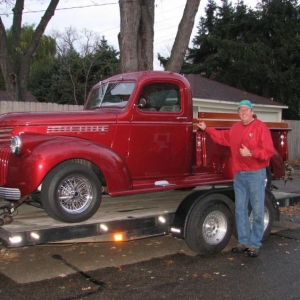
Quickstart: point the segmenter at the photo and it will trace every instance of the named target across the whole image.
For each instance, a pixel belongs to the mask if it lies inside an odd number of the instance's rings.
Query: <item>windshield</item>
[[[119,83],[109,83],[101,84],[91,92],[86,104],[85,109],[90,109],[102,107],[125,107],[136,84],[132,82],[121,82],[123,83],[117,82]]]

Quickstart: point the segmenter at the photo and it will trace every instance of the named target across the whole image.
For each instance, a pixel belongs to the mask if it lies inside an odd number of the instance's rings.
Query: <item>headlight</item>
[[[21,152],[21,148],[22,144],[21,139],[19,136],[14,136],[11,140],[10,149],[11,147],[11,153],[15,155],[19,155]]]

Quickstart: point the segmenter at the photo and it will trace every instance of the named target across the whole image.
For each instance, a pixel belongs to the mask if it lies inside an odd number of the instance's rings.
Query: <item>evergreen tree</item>
[[[181,71],[185,73],[197,73],[218,81],[283,103],[289,106],[289,110],[283,112],[283,118],[300,119],[300,93],[299,89],[300,71],[299,67],[300,55],[300,41],[299,37],[300,29],[300,11],[296,1],[270,0],[255,11],[249,8],[242,2],[234,8],[225,0],[220,7],[216,6],[215,2],[210,0],[206,8],[206,17],[200,19],[197,36],[193,39],[193,48],[189,49],[186,62]]]

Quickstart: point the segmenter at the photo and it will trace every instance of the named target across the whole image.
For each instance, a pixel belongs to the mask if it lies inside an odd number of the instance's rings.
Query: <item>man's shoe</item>
[[[253,257],[254,258],[259,256],[260,252],[260,248],[249,248],[247,252],[247,254],[249,257]]]
[[[240,244],[239,243],[236,247],[232,248],[232,252],[235,253],[243,253],[248,251],[250,249],[248,248],[244,245]]]

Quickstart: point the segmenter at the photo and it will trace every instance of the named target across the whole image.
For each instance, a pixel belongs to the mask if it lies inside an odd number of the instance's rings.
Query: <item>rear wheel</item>
[[[185,239],[186,243],[190,249],[197,253],[201,253],[206,254],[219,252],[225,248],[229,241],[232,233],[233,216],[231,211],[224,202],[217,200],[200,202],[195,206],[188,219],[185,232],[186,232]],[[221,198],[226,196],[219,195]],[[219,197],[214,196],[215,200]]]
[[[70,223],[81,222],[86,220],[93,216],[100,206],[102,196],[101,195],[101,184],[98,178],[94,172],[83,165],[72,163],[65,163],[54,168],[46,177],[42,184],[41,197],[42,205],[45,211],[53,218],[60,221]]]
[[[272,201],[267,192],[265,195],[264,220],[264,230],[263,241],[267,239],[269,237],[275,218],[275,209],[273,208]],[[251,206],[249,206],[249,214],[250,226],[252,229],[253,221],[253,215]],[[238,238],[237,233],[236,224],[234,227],[233,233],[236,238]]]
[[[264,230],[263,241],[267,239],[269,237],[273,224],[275,217],[275,212],[270,198],[268,194],[266,194],[265,198],[264,217]],[[252,228],[253,222],[253,215],[251,207],[250,209],[250,213],[249,217],[250,223],[251,228]]]

